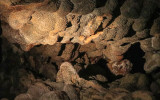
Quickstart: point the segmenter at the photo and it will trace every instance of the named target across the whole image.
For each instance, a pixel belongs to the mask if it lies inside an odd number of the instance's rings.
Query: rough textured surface
[[[58,100],[134,100],[140,99],[141,100],[159,100],[160,96],[160,74],[159,72],[160,66],[160,5],[159,0],[0,0],[0,28],[2,45],[0,71],[0,99],[2,100],[15,98],[17,100],[52,100],[52,98],[56,98]]]
[[[65,43],[71,42],[74,43],[78,43],[82,45],[85,45],[91,42],[95,42],[98,51],[90,52],[89,55],[98,54],[95,56],[100,56],[104,55],[108,59],[110,60],[110,70],[114,62],[118,64],[124,58],[123,55],[130,47],[133,44],[139,42],[144,52],[148,51],[147,46],[149,49],[153,48],[151,51],[156,51],[160,49],[160,44],[156,42],[159,41],[159,16],[158,12],[157,12],[159,8],[158,1],[154,0],[137,1],[133,0],[120,1],[114,0],[101,1],[91,0],[78,1],[72,0],[58,0],[54,1],[50,0],[36,1],[37,0],[24,1],[20,0],[8,1],[2,0],[0,3],[1,8],[0,12],[1,20],[2,20],[3,36],[7,38],[11,43],[16,43],[20,44],[21,48],[26,51],[30,50],[30,49],[36,45],[42,44],[47,45],[45,44],[53,45],[58,42]],[[66,60],[72,57],[68,53],[72,51],[70,49],[69,51],[63,52],[62,57]],[[123,73],[115,73],[118,74],[125,74],[125,70]],[[153,25],[147,25],[152,23],[153,21]],[[150,32],[146,31],[150,28]],[[104,51],[100,53],[96,53],[100,51]],[[71,49],[72,47],[66,46]],[[151,48],[149,46],[150,43]],[[153,18],[151,17],[156,16]]]
[[[106,89],[102,87],[97,83],[92,81],[88,81],[84,79],[79,77],[79,76],[72,65],[70,63],[66,62],[64,62],[60,67],[60,69],[57,75],[57,80],[56,80],[58,83],[53,82],[49,81],[41,81],[37,82],[28,89],[27,93],[18,95],[15,99],[16,100],[96,100],[94,99],[103,100],[109,100],[107,99],[114,100],[121,100],[125,99],[130,100],[134,99],[147,100],[155,100],[155,99],[152,93],[148,91],[147,90],[149,83],[146,76],[143,74],[138,74],[140,73],[135,74],[131,74],[124,77],[118,80],[117,80],[110,84],[109,89]],[[119,82],[119,84],[115,84],[115,82]],[[78,89],[79,88],[80,89],[81,88],[80,92]],[[61,86],[60,87],[60,88],[57,87]]]

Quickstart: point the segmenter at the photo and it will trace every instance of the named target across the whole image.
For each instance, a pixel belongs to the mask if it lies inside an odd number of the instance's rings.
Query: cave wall
[[[75,100],[79,100],[80,97],[82,100],[91,100],[95,99],[102,100],[110,98],[110,99],[125,98],[131,99],[140,98],[146,100],[155,100],[145,98],[152,98],[152,94],[159,95],[160,84],[159,82],[160,52],[160,0],[0,0],[0,15],[1,27],[0,31],[2,31],[1,38],[2,43],[1,50],[2,58],[1,56],[0,79],[0,98],[9,94],[13,97],[17,96],[15,100],[29,99],[38,100],[40,97],[43,100],[51,96],[61,98],[62,96],[67,100],[69,98]],[[153,77],[153,82],[149,83],[148,77]],[[118,80],[119,75],[125,76]],[[79,98],[75,91],[79,91]],[[112,92],[118,94],[116,98]],[[74,95],[69,95],[70,92],[75,93]],[[41,92],[45,94],[45,95],[41,97]],[[103,83],[101,87],[98,82]],[[91,80],[96,80],[96,82],[89,81]],[[108,82],[112,82],[108,86]],[[100,96],[96,96],[97,92]],[[141,96],[137,95],[139,94],[144,94]],[[150,74],[148,76],[144,73]],[[137,91],[139,90],[144,90],[146,91]],[[152,93],[148,92],[147,90],[151,91]],[[79,90],[79,87],[83,89]]]
[[[91,51],[89,55],[96,57],[97,56],[102,56],[108,59],[109,64],[108,65],[111,70],[116,74],[122,74],[131,70],[132,64],[130,61],[123,56],[130,47],[136,43],[140,43],[140,48],[145,52],[145,56],[146,62],[144,66],[145,71],[149,72],[156,68],[156,67],[160,65],[159,61],[160,55],[159,56],[160,44],[160,28],[159,5],[159,0],[105,0],[101,1],[97,0],[1,0],[0,3],[1,10],[0,11],[1,25],[3,30],[3,36],[12,43],[18,43],[24,51],[29,51],[33,47],[40,44],[47,45],[45,44],[53,45],[57,43],[78,43],[81,45],[86,45],[90,43],[94,43],[96,48],[93,53]],[[116,73],[118,69],[120,73]],[[123,68],[118,68],[123,65]],[[150,56],[153,59],[149,59]]]

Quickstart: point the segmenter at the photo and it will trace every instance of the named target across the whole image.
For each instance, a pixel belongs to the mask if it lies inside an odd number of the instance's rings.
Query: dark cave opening
[[[107,64],[108,63],[106,59],[101,58],[94,64],[88,65],[86,69],[84,68],[77,74],[81,75],[79,76],[87,80],[91,80],[89,77],[91,76],[102,75],[106,77],[107,78],[107,82],[99,82],[100,84],[106,88],[108,87],[106,84],[114,81],[120,78],[121,78],[123,77],[119,75],[117,76],[115,75],[108,69]]]
[[[106,76],[108,80],[108,84],[110,82],[116,81],[115,80],[120,78],[123,77],[119,75],[117,76],[116,76],[111,72],[107,66],[107,62],[108,63],[106,59],[101,58],[96,64],[104,68],[105,72],[106,70],[106,75],[104,76]]]
[[[143,51],[140,47],[140,43],[136,43],[132,45],[129,49],[124,55],[124,58],[127,59],[128,59],[132,62],[133,66],[131,73],[134,73],[139,72],[144,73],[145,72],[143,68],[145,61],[145,59],[143,57],[145,53]]]

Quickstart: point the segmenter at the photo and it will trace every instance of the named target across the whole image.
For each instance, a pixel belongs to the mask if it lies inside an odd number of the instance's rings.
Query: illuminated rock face
[[[92,42],[95,43],[96,48],[101,52],[96,56],[105,56],[109,61],[109,65],[112,71],[112,67],[116,69],[115,65],[120,66],[118,62],[123,62],[124,55],[132,45],[136,43],[140,43],[140,46],[143,51],[146,52],[146,59],[145,70],[148,71],[154,67],[160,66],[157,60],[154,65],[153,62],[155,60],[148,60],[147,55],[150,54],[153,59],[157,59],[154,57],[159,57],[160,45],[160,18],[158,13],[158,9],[160,9],[160,6],[158,0],[138,0],[140,1],[132,0],[102,0],[103,2],[96,0],[0,0],[0,18],[2,22],[3,36],[7,38],[11,43],[16,43],[20,44],[21,48],[26,51],[30,50],[33,46],[41,44],[46,45],[46,44],[53,45],[58,42],[63,43],[78,43],[82,45],[86,45]],[[130,70],[132,66],[128,60],[129,65],[126,71],[122,75]],[[114,73],[117,75],[119,73]]]

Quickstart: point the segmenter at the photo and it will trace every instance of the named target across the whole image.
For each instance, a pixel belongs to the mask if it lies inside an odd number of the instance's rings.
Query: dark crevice
[[[125,46],[129,44],[130,43],[124,43],[120,46]]]
[[[57,71],[59,70],[58,67],[59,66],[55,63],[57,62],[53,62],[50,64],[54,65]]]
[[[118,4],[114,11],[113,12],[114,15],[113,15],[111,20],[109,22],[107,26],[110,26],[108,25],[113,24],[111,23],[115,21],[114,20],[120,15],[121,15],[120,8],[123,4],[125,1],[126,0],[119,0],[118,3]]]
[[[43,45],[41,43],[40,45],[36,45],[35,47],[39,47]]]
[[[157,75],[159,73],[160,75],[160,68],[158,66],[156,69],[151,72],[151,74],[155,74],[156,77],[156,73]]]
[[[71,59],[74,57],[75,53],[79,47],[79,44],[77,43],[74,44],[74,49],[72,50],[72,54],[70,58]]]
[[[73,37],[69,39],[71,40],[69,41],[72,41],[74,37]]]
[[[108,41],[107,39],[107,42],[111,41],[115,41],[113,39],[109,39]]]
[[[82,58],[86,53],[87,52],[79,52],[78,58]]]
[[[130,27],[129,31],[128,32],[124,37],[131,37],[135,35],[137,33]]]
[[[160,8],[157,8],[154,13],[153,13],[151,17],[147,23],[146,26],[147,24],[146,29],[150,29],[152,26],[154,22],[153,18],[154,19],[157,19],[160,15],[159,16],[160,12]]]
[[[29,19],[30,22],[32,20],[32,16],[30,16]]]
[[[102,31],[103,31],[103,27],[101,26],[104,24],[101,23],[95,32],[96,33]]]
[[[65,50],[66,44],[62,44],[61,46],[61,50],[59,51],[58,56],[61,56],[64,50]]]
[[[108,1],[106,0],[96,0],[96,8],[102,7],[105,6],[106,2]]]
[[[72,23],[70,22],[67,23],[67,28],[72,27]]]
[[[57,43],[58,42],[61,42],[63,39],[64,38],[59,36],[58,39]]]
[[[50,63],[51,59],[50,55],[47,59],[47,63]]]
[[[71,1],[72,0],[68,0],[69,4],[70,2],[71,8],[73,10],[69,11],[72,12],[73,11],[75,6],[74,5]]]
[[[145,61],[145,59],[143,57],[145,53],[143,51],[140,47],[140,43],[136,43],[135,45],[134,43],[124,55],[124,58],[130,60],[132,62],[133,66],[131,73],[134,73],[139,72],[144,73],[145,72],[143,68]]]

